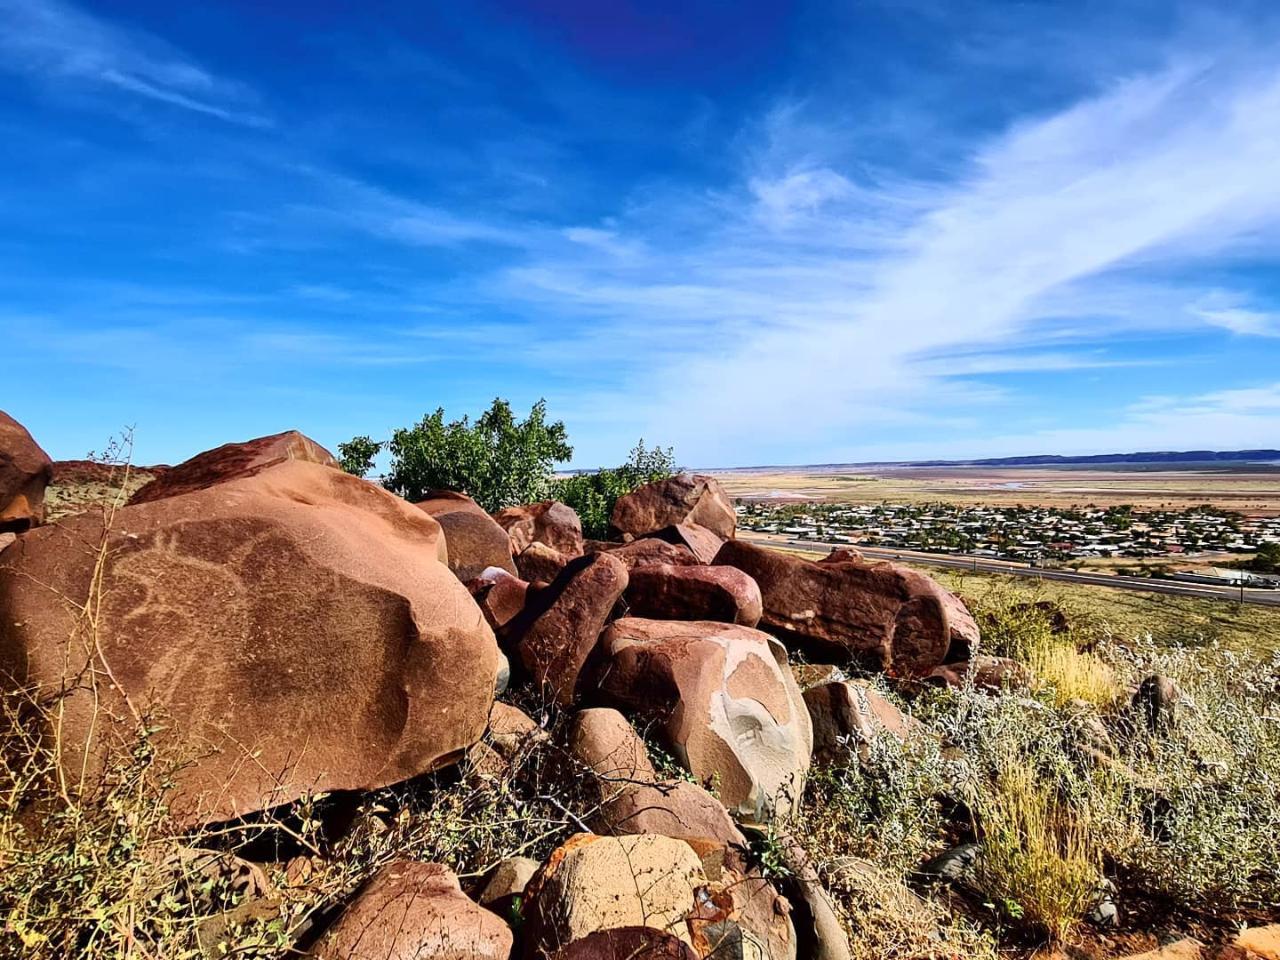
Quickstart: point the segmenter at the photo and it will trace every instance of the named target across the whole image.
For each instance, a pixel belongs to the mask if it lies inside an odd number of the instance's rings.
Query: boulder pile
[[[976,646],[977,628],[960,602],[923,574],[846,554],[818,564],[737,541],[734,504],[712,477],[684,475],[646,485],[616,501],[609,542],[585,541],[575,512],[556,500],[508,508],[490,516],[465,494],[440,490],[414,506],[375,484],[343,473],[328,450],[296,431],[222,446],[164,472],[109,518],[96,511],[41,527],[40,503],[50,461],[20,425],[0,413],[0,528],[21,534],[0,553],[0,677],[43,703],[57,702],[56,747],[69,781],[88,791],[145,724],[181,759],[167,797],[180,824],[201,825],[243,816],[318,792],[366,792],[462,762],[460,776],[501,777],[526,746],[557,741],[570,763],[568,793],[581,788],[594,804],[569,839],[542,860],[505,860],[466,889],[445,865],[404,860],[383,865],[327,915],[306,949],[319,958],[752,958],[788,960],[820,953],[791,920],[791,908],[750,855],[744,830],[767,829],[797,805],[813,762],[824,760],[882,728],[907,735],[910,722],[855,683],[815,681],[856,664],[920,678]],[[792,653],[821,659],[804,694],[791,668]],[[656,764],[640,731],[661,745],[684,775]],[[811,920],[821,903],[801,885]],[[513,932],[506,919],[517,908],[524,920]],[[817,874],[807,866],[796,875],[812,886]]]

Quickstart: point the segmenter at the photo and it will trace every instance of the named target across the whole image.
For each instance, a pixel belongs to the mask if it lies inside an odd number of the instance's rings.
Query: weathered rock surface
[[[657,774],[649,758],[644,741],[635,731],[630,722],[619,711],[609,708],[590,708],[578,712],[571,721],[568,737],[568,746],[572,755],[599,776],[608,780],[636,780],[653,781],[657,779]]]
[[[924,679],[960,690],[970,682],[976,689],[998,693],[1007,689],[1024,690],[1031,686],[1034,678],[1030,669],[1015,659],[982,655],[978,655],[970,660],[947,664],[934,668]]]
[[[495,521],[506,530],[511,540],[513,555],[518,555],[534,542],[541,542],[570,558],[580,556],[583,552],[583,537],[581,523],[575,511],[564,503],[549,500],[531,504],[506,508],[493,515]]]
[[[735,537],[736,515],[732,502],[717,480],[708,476],[683,473],[668,479],[647,484],[617,500],[610,518],[611,533],[616,536],[628,534],[634,537],[643,537],[663,528],[678,524],[695,524],[711,531],[723,539]]]
[[[0,534],[22,532],[42,522],[45,489],[52,480],[53,471],[52,461],[21,424],[0,410]]]
[[[628,713],[656,715],[667,743],[679,761],[703,783],[715,780],[724,805],[747,822],[762,822],[789,811],[801,795],[812,749],[812,732],[808,712],[787,666],[785,649],[772,637],[747,627],[705,621],[685,622],[625,618],[613,623],[601,638],[599,696]]]
[[[700,562],[691,549],[683,544],[671,543],[655,537],[646,537],[623,544],[603,543],[591,552],[607,552],[625,563],[629,570],[652,564],[662,564],[686,566],[696,565]],[[717,550],[720,541],[717,537]]]
[[[320,960],[508,960],[513,944],[512,932],[501,918],[473,902],[461,891],[457,878],[443,864],[400,861],[381,868],[314,946],[313,955]]]
[[[550,585],[529,600],[523,613],[513,621],[510,628],[522,666],[538,687],[562,705],[569,705],[575,697],[579,676],[601,633],[614,605],[626,589],[628,577],[625,565],[608,554],[594,554],[579,558],[568,565]]]
[[[723,566],[719,567],[658,564],[632,568],[628,589],[624,596],[630,615],[656,619],[689,620],[712,620],[754,627],[760,620],[762,609],[760,589],[749,575],[733,567]]]
[[[657,781],[651,783],[611,784],[600,810],[591,817],[588,824],[595,832],[604,835],[652,834],[689,841],[706,840],[744,848],[746,840],[721,802],[700,785],[684,780]]]
[[[701,862],[689,845],[676,839],[649,835],[613,837],[579,834],[552,853],[527,889],[526,921],[531,957],[540,949],[551,953],[599,931],[627,927],[651,927],[669,933],[688,945],[693,943],[686,919],[695,904],[694,891],[708,884]]]
[[[857,681],[824,683],[807,689],[803,695],[813,726],[814,762],[837,763],[846,761],[853,750],[864,760],[870,756],[870,746],[877,736],[888,734],[905,743],[913,737],[926,735],[926,728],[918,721],[903,713],[886,698],[868,685]]]
[[[540,862],[531,858],[518,856],[503,860],[490,872],[476,898],[479,904],[504,918],[510,915],[514,908],[516,899],[522,896],[528,884],[541,866]]]
[[[570,558],[557,550],[539,541],[535,541],[527,546],[514,560],[519,576],[526,581],[548,583],[554,580],[569,563]]]
[[[482,571],[480,575],[466,583],[467,588],[479,606],[488,624],[496,633],[501,634],[514,619],[525,607],[530,585],[523,580],[510,574],[503,568],[490,567]]]
[[[687,549],[693,554],[698,563],[711,565],[726,539],[709,529],[693,523],[683,523],[669,526],[654,531],[648,539],[659,539]]]
[[[736,567],[752,575],[761,589],[764,610],[760,625],[782,636],[787,643],[822,661],[842,656],[900,676],[921,677],[943,661],[956,639],[972,644],[977,640],[977,627],[959,600],[926,575],[891,564],[847,560],[817,563],[736,540],[725,542],[714,563]]]
[[[671,934],[651,927],[633,926],[598,931],[556,951],[549,960],[699,960],[699,956],[690,945]]]
[[[509,535],[473,500],[464,494],[443,490],[431,492],[428,498],[415,505],[440,523],[448,549],[448,566],[462,582],[466,582],[479,577],[487,568],[495,567],[514,575],[517,570],[511,556]]]
[[[289,461],[300,461],[340,469],[339,463],[330,452],[298,431],[288,431],[243,442],[229,443],[197,455],[165,471],[154,480],[138,490],[128,502],[133,505],[194,492],[230,480],[250,477],[273,465]]]
[[[103,517],[89,514],[28,533],[0,557],[0,670],[50,693],[70,682],[62,724],[62,764],[77,771],[92,727],[92,754],[135,742],[133,711],[163,715],[170,744],[194,761],[178,773],[173,812],[188,822],[231,817],[292,799],[305,792],[377,788],[451,763],[483,733],[492,700],[499,655],[494,636],[466,589],[435,557],[441,534],[438,522],[385,490],[329,467],[294,459],[207,488],[123,508],[106,538],[108,560],[100,584],[95,655],[86,642],[89,626],[76,606],[91,595]],[[97,682],[98,714],[91,680],[109,675],[114,683]]]
[[[1154,674],[1144,679],[1138,687],[1132,699],[1132,708],[1141,719],[1149,732],[1157,734],[1168,733],[1177,723],[1181,692],[1172,679],[1159,674]]]

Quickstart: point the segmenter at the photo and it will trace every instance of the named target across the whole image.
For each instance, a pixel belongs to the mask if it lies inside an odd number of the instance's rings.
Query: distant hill
[[[1236,451],[1157,451],[1079,456],[1043,455],[965,460],[945,460],[913,461],[905,465],[914,466],[1023,466],[1130,463],[1176,463],[1280,461],[1280,449],[1257,449]]]

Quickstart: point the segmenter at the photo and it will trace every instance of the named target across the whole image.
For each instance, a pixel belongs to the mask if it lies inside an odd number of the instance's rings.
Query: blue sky
[[[1280,445],[1280,10],[1268,2],[860,0],[826,3],[737,2],[309,3],[0,0],[0,405],[24,422],[55,457],[80,457],[132,424],[140,462],[176,461],[215,444],[296,427],[330,446],[358,432],[382,436],[436,408],[475,414],[497,394],[524,408],[541,396],[568,426],[580,467],[618,462],[640,435],[697,466]]]

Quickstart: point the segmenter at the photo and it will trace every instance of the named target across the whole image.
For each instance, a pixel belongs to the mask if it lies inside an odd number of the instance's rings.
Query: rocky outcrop
[[[511,553],[518,556],[533,542],[543,543],[569,558],[580,556],[583,552],[584,544],[581,523],[575,511],[560,501],[549,500],[531,504],[506,508],[492,515],[496,522],[507,531],[511,541]]]
[[[682,764],[704,783],[715,781],[721,801],[737,816],[754,824],[790,810],[800,797],[810,761],[812,733],[808,712],[787,666],[785,650],[771,636],[746,627],[712,622],[683,622],[625,618],[613,623],[601,638],[599,696],[628,713],[656,716],[667,744]]]
[[[626,589],[628,577],[625,565],[608,554],[592,554],[571,562],[552,583],[530,600],[522,614],[513,621],[509,631],[525,673],[532,678],[537,687],[561,705],[571,704],[576,695],[579,676],[615,604]]]
[[[708,529],[722,539],[734,538],[736,527],[736,515],[732,502],[717,480],[708,476],[682,473],[668,479],[646,484],[617,500],[610,518],[611,535],[619,538],[623,536],[642,537],[661,529],[678,524],[692,524]]]
[[[760,589],[749,575],[733,567],[681,566],[658,564],[633,568],[624,598],[630,615],[655,619],[690,620],[712,620],[754,627],[759,621],[762,611]]]
[[[163,744],[188,763],[176,774],[173,813],[186,822],[222,819],[284,802],[308,792],[377,788],[451,763],[481,736],[492,700],[499,656],[494,636],[468,592],[436,557],[441,533],[438,522],[383,489],[329,467],[292,458],[204,488],[121,508],[110,531],[96,512],[32,531],[0,556],[0,670],[48,695],[70,687],[62,702],[62,763],[77,772],[86,749],[92,763],[113,747],[133,747],[137,718],[153,712],[165,718]],[[96,569],[99,543],[107,547],[100,578]],[[77,605],[94,600],[92,623]]]
[[[51,483],[53,474],[52,461],[21,424],[0,410],[0,534],[23,532],[43,521],[44,490]]]
[[[496,567],[514,575],[517,570],[512,560],[509,536],[474,500],[464,494],[451,491],[432,491],[426,499],[415,505],[440,523],[446,541],[449,567],[461,581],[466,582],[480,576],[487,568]]]
[[[869,757],[871,745],[878,736],[888,734],[905,743],[914,737],[924,735],[927,729],[918,721],[903,713],[886,698],[867,684],[857,681],[827,682],[805,690],[803,695],[813,726],[815,763],[846,763],[853,752],[864,760]]]
[[[401,861],[382,867],[319,940],[310,954],[320,960],[508,960],[513,946],[513,935],[503,919],[471,901],[461,890],[456,876],[441,864]]]
[[[978,629],[960,601],[927,576],[897,565],[846,560],[817,563],[736,540],[725,542],[714,563],[735,567],[753,576],[761,590],[764,610],[760,625],[782,637],[787,644],[821,661],[839,657],[900,676],[919,678],[943,662],[954,642],[976,643]]]
[[[273,465],[289,461],[307,462],[340,469],[339,463],[330,452],[298,431],[288,431],[243,442],[230,443],[201,453],[166,471],[137,491],[129,501],[132,506],[201,490],[230,480],[250,477]]]
[[[640,566],[661,564],[687,566],[695,565],[700,562],[693,552],[684,544],[671,543],[655,537],[646,537],[620,545],[612,543],[597,543],[597,548],[591,552],[607,552],[623,562],[630,571]],[[720,542],[717,537],[717,550]]]

